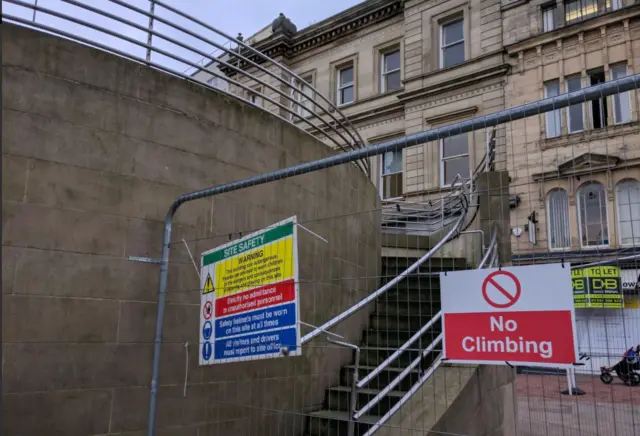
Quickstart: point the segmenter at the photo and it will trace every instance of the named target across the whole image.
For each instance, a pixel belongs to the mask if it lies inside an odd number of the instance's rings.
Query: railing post
[[[150,7],[149,26],[148,24],[149,31],[147,41],[148,46],[146,53],[146,59],[149,63],[151,60],[152,49],[151,48],[153,35],[152,34],[153,29],[155,8],[155,4],[154,0],[150,0]]]

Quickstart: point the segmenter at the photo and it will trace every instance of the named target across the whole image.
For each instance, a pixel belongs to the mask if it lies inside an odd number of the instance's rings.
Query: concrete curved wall
[[[3,118],[3,360],[4,434],[10,436],[39,434],[73,436],[115,434],[140,435],[145,428],[156,305],[157,265],[128,261],[128,256],[159,256],[162,222],[170,202],[181,193],[328,156],[332,152],[323,144],[275,118],[199,86],[109,54],[45,34],[2,23]],[[323,342],[304,349],[304,357],[199,368],[198,361],[199,283],[181,238],[195,254],[295,214],[310,229],[328,239],[328,243],[300,231],[301,319],[318,325],[375,289],[380,257],[379,199],[368,178],[352,165],[343,166],[188,204],[177,213],[170,273],[160,387],[158,425],[161,435],[303,434],[301,416],[280,411],[301,411],[322,402],[325,387],[336,382],[340,366],[350,358],[349,353],[326,348]],[[367,316],[366,312],[335,329],[356,342]],[[188,386],[184,397],[185,342],[189,342]]]

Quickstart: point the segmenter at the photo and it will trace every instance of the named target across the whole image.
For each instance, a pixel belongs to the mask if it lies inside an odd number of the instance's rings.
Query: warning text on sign
[[[216,296],[219,298],[251,288],[262,286],[272,282],[288,280],[293,277],[293,237],[288,237],[260,248],[227,259],[216,264],[215,269],[216,283],[215,281]]]
[[[447,358],[454,360],[503,361],[516,361],[562,364],[570,364],[574,362],[574,353],[573,336],[571,332],[572,320],[570,311],[548,311],[546,312],[523,312],[470,314],[458,313],[445,315],[445,328],[447,336]],[[558,331],[557,327],[565,325],[567,329]]]
[[[274,354],[279,353],[281,349],[286,348],[292,353],[296,350],[296,328],[289,328],[283,330],[261,333],[234,338],[216,340],[214,350],[214,357],[216,360],[256,356],[267,354]]]
[[[216,320],[215,327],[215,334],[216,338],[220,338],[270,329],[280,328],[290,326],[295,324],[295,304],[292,303],[284,305],[250,312],[245,314],[241,314]]]

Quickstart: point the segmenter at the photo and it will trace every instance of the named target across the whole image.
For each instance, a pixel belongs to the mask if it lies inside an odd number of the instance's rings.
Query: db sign
[[[463,363],[504,364],[559,367],[572,365],[577,360],[574,305],[573,299],[571,270],[569,265],[550,264],[528,266],[440,273],[443,318],[444,348],[443,355],[448,361]]]

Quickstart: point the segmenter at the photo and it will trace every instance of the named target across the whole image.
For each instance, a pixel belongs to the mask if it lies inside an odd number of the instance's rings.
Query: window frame
[[[630,90],[625,92],[613,95],[612,100],[613,124],[616,125],[628,123],[633,120],[632,101]],[[616,99],[620,99],[620,104],[622,104],[624,97],[628,104],[627,106],[629,117],[627,120],[618,121],[616,113]],[[626,62],[613,64],[609,68],[610,80],[618,80],[613,78],[614,69],[622,67],[626,68],[625,69],[625,75],[620,77],[628,77],[628,66]]]
[[[380,52],[380,66],[379,85],[381,94],[397,91],[402,89],[402,54],[399,45],[394,45],[394,46],[381,51]],[[385,71],[385,60],[387,55],[398,52],[399,60],[399,67],[390,71]],[[398,72],[400,79],[400,86],[396,89],[388,90],[386,87],[386,76],[396,72]]]
[[[547,228],[547,246],[550,251],[558,251],[558,252],[571,250],[571,229],[569,201],[568,193],[566,189],[559,187],[558,188],[554,188],[547,192],[545,203],[546,208]],[[566,221],[564,224],[566,225],[566,236],[568,245],[561,247],[553,247],[551,243],[552,239],[551,238],[552,231],[551,204],[552,196],[555,194],[560,192],[564,193],[566,205],[566,209],[563,211],[565,215]]]
[[[542,20],[541,18],[542,29],[541,29],[543,33],[549,32],[554,30],[561,26],[556,23],[557,19],[556,15],[558,10],[557,3],[549,3],[541,7]],[[551,28],[546,28],[547,21],[548,17],[547,14],[550,13],[550,17],[552,21]]]
[[[592,180],[584,183],[576,191],[576,204],[578,219],[578,235],[580,242],[580,247],[587,250],[609,248],[611,245],[609,212],[607,202],[606,189],[603,183],[596,180]],[[581,209],[582,197],[580,191],[587,186],[593,184],[597,184],[602,187],[601,194],[603,198],[605,213],[604,217],[607,231],[606,238],[607,236],[607,244],[589,245],[584,245],[582,236],[583,232],[582,225],[583,227]]]
[[[545,114],[545,137],[549,139],[556,138],[562,136],[562,109],[555,109],[546,113]],[[561,94],[560,87],[560,79],[554,79],[544,82],[543,81],[544,95],[545,98],[550,98],[555,97]],[[554,114],[557,119],[558,123],[557,134],[553,136],[549,136],[549,117],[554,116]],[[557,86],[557,94],[549,97],[548,86],[550,83],[555,83]]]
[[[569,25],[600,15],[608,9],[605,4],[604,11],[600,11],[600,4],[599,0],[563,0],[564,16],[563,18],[565,25]],[[581,6],[577,9],[581,13],[571,20],[567,18],[569,13],[567,6],[568,3],[574,3],[574,2],[579,4]],[[588,8],[582,4],[584,2],[586,5],[586,2],[590,2],[595,6],[595,10],[588,14],[582,12],[588,9]]]
[[[391,150],[390,152],[394,153],[399,153],[401,170],[387,173],[384,172],[385,168],[385,154],[387,153],[382,153],[380,157],[380,197],[382,201],[391,201],[401,199],[404,197],[404,182],[403,178],[404,168],[404,158],[402,149],[398,150]],[[384,181],[385,177],[396,176],[400,174],[400,180],[402,184],[401,189],[401,195],[393,197],[384,197]]]
[[[621,247],[634,247],[640,243],[636,244],[635,240],[638,239],[640,242],[640,231],[637,236],[633,234],[633,224],[634,220],[633,218],[629,221],[631,224],[632,235],[630,237],[633,241],[630,243],[623,243],[621,220],[621,214],[620,210],[621,208],[619,190],[620,192],[620,186],[627,183],[634,182],[637,186],[639,192],[638,196],[640,200],[640,182],[636,179],[630,178],[626,178],[617,182],[615,189],[615,198],[617,219],[616,226],[617,224],[618,242]],[[639,215],[636,220],[640,225],[640,217]],[[623,206],[630,206],[631,203],[628,204]]]
[[[585,116],[584,103],[580,103],[573,105],[566,107],[567,121],[567,133],[569,134],[580,133],[585,131]],[[577,75],[573,75],[565,78],[565,83],[566,93],[578,91],[583,89],[582,74]],[[571,130],[571,108],[578,106],[579,104],[581,111],[581,118],[582,128],[578,130]],[[579,89],[572,91],[569,90],[569,81],[577,79],[580,85]]]
[[[470,177],[470,173],[463,177],[457,183],[453,184],[452,183],[448,184],[445,183],[445,163],[446,161],[458,159],[466,157],[469,165],[470,163],[470,152],[471,146],[469,143],[469,133],[463,133],[456,135],[451,135],[450,137],[461,135],[466,135],[467,141],[467,152],[465,153],[452,156],[444,157],[444,141],[446,138],[439,139],[440,167],[440,188],[450,188],[457,185],[462,183]],[[469,166],[469,172],[470,170],[470,164]]]
[[[291,86],[292,84],[291,96],[298,104],[291,103],[291,109],[299,116],[305,118],[311,118],[315,113],[315,106],[314,77],[313,73],[299,75],[302,81],[295,77],[291,77]],[[309,99],[300,93],[305,92],[313,97]],[[290,114],[291,118],[295,117],[291,114]],[[308,90],[303,89],[308,87]]]
[[[467,59],[465,40],[465,15],[457,15],[448,19],[442,20],[439,23],[439,69],[454,67],[463,64]],[[463,60],[462,62],[447,66],[444,65],[444,50],[458,44],[461,44],[463,48]],[[462,22],[462,39],[448,44],[444,46],[444,30],[446,26],[459,22]]]
[[[247,100],[259,107],[264,108],[264,100],[262,97],[262,88],[260,85],[259,87],[251,88],[251,91],[248,91]]]
[[[355,103],[356,99],[356,71],[355,66],[353,61],[348,63],[336,67],[336,106],[340,107]],[[342,90],[352,86],[353,90],[352,96],[353,94],[352,100],[348,102],[341,102]],[[352,81],[344,85],[341,85],[342,72],[351,68],[353,76]]]

